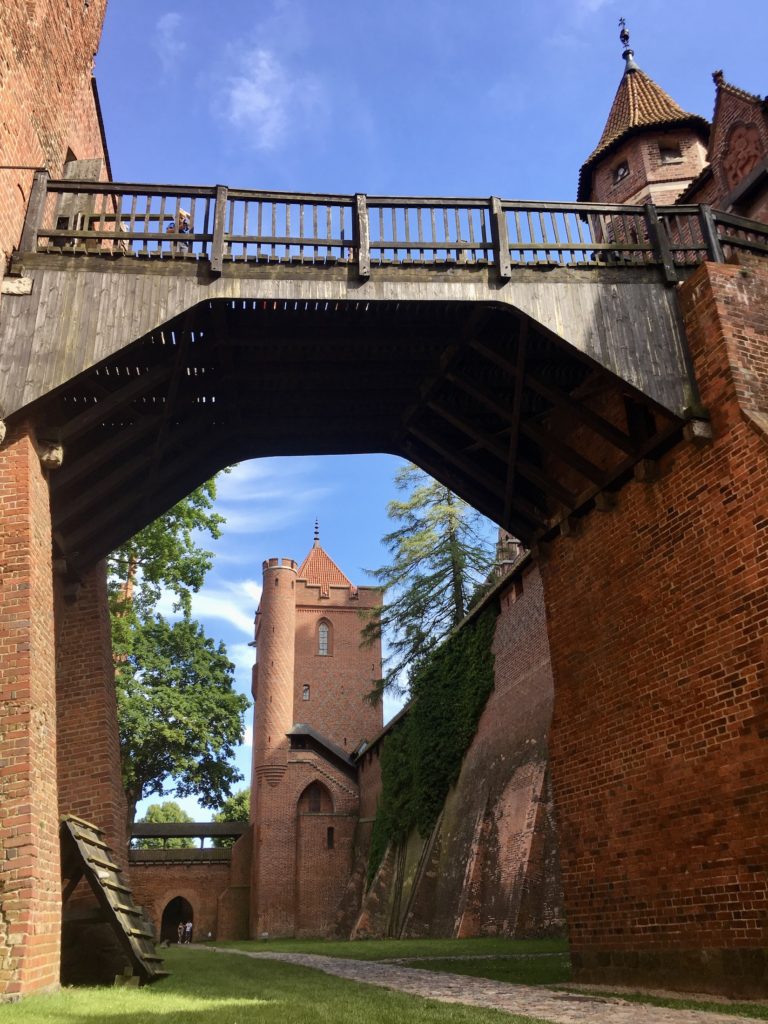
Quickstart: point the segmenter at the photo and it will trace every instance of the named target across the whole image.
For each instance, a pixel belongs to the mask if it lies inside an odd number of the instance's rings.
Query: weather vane
[[[620,32],[619,36],[622,44],[625,49],[629,46],[630,34],[626,27],[626,22],[624,16],[619,19]]]

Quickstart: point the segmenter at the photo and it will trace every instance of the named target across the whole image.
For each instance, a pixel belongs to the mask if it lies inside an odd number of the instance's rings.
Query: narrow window
[[[613,169],[613,180],[614,184],[617,184],[629,175],[629,169],[627,161],[623,161]]]
[[[302,692],[302,698],[305,702],[310,700],[310,684],[304,684]]]
[[[328,623],[325,622],[321,622],[318,627],[318,654],[321,656],[329,656],[330,640],[330,629]]]
[[[335,839],[334,834],[334,827],[327,827],[327,849],[334,849],[334,843]]]
[[[659,147],[660,159],[662,164],[668,164],[677,163],[682,161],[682,153],[679,145],[668,144]]]

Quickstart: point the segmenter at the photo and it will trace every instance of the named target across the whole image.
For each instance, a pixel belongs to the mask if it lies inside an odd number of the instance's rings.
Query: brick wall
[[[0,770],[0,863],[2,867],[2,906],[0,910],[0,995],[15,996],[58,984],[60,929],[60,882],[56,769],[56,721],[50,512],[47,481],[41,468],[31,430],[19,424],[8,435],[0,451],[0,747],[3,755]]]
[[[60,814],[74,814],[96,824],[104,831],[118,863],[126,867],[126,803],[121,781],[120,752],[109,615],[106,586],[106,565],[102,562],[86,574],[74,599],[66,600],[60,594],[56,610],[57,654],[56,658],[59,807]]]
[[[686,128],[667,131],[652,131],[631,137],[612,153],[601,161],[592,172],[592,185],[590,201],[604,203],[624,203],[633,204],[653,202],[659,205],[672,204],[682,192],[700,172],[706,163],[706,148],[696,133]],[[681,153],[680,162],[662,163],[660,148],[679,145]],[[627,162],[629,174],[618,182],[614,182],[614,171],[623,162]]]
[[[381,705],[374,707],[364,699],[381,675],[381,649],[378,641],[370,647],[361,647],[361,631],[365,623],[360,612],[381,605],[381,591],[366,588],[360,590],[331,586],[325,598],[321,596],[320,588],[298,581],[296,592],[295,680],[294,693],[294,721],[310,725],[339,746],[350,752],[364,739],[369,741],[380,732],[383,722]],[[330,628],[329,655],[321,656],[318,652],[318,625],[323,620]],[[304,685],[310,686],[310,700],[303,700]]]
[[[0,4],[0,164],[27,167],[47,167],[54,176],[60,175],[69,150],[78,159],[104,156],[91,78],[93,57],[97,51],[107,0],[92,0],[88,4],[63,0],[36,0],[36,2],[14,2]],[[18,242],[32,179],[32,170],[0,169],[0,277],[4,261]]]
[[[688,338],[703,401],[711,413],[715,441],[704,449],[682,443],[661,460],[661,478],[654,484],[629,483],[618,495],[613,513],[588,515],[577,535],[556,541],[542,567],[555,687],[555,707],[551,747],[567,915],[576,967],[583,980],[657,984],[751,994],[768,990],[765,950],[768,940],[766,793],[768,789],[767,633],[768,603],[768,437],[765,432],[766,338],[764,314],[768,285],[766,270],[705,264],[680,290]]]
[[[464,758],[457,783],[449,793],[435,832],[428,842],[411,837],[401,868],[390,857],[367,896],[355,927],[356,935],[382,934],[395,927],[394,933],[410,936],[542,935],[562,933],[563,923],[553,804],[547,775],[548,737],[553,695],[541,579],[534,566],[503,585],[493,644],[495,685],[479,721],[476,734]],[[361,817],[373,816],[381,784],[379,743],[361,758]],[[367,856],[370,827],[360,833],[358,857]],[[393,886],[403,889],[399,895],[391,891]]]
[[[163,913],[169,902],[179,896],[186,900],[192,908],[194,929],[192,941],[203,941],[210,933],[215,938],[232,937],[219,931],[218,906],[220,897],[224,895],[230,884],[230,863],[226,861],[167,863],[131,863],[131,882],[135,902],[144,908],[152,923],[159,939]]]

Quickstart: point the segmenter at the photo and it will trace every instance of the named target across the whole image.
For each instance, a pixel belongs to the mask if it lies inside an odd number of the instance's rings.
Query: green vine
[[[450,788],[458,778],[463,757],[474,736],[481,713],[493,686],[493,655],[491,651],[497,608],[491,606],[446,639],[413,674],[411,680],[411,699],[407,713],[384,740],[381,754],[382,790],[372,834],[368,868],[368,885],[372,880],[390,842],[401,843],[415,827],[425,839],[432,832]]]

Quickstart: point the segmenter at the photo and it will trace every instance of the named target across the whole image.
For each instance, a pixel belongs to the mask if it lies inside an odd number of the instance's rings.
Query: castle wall
[[[57,734],[59,809],[61,815],[72,814],[94,823],[103,830],[117,863],[126,868],[127,834],[126,802],[122,785],[114,671],[106,581],[106,566],[102,561],[85,576],[75,595],[65,599],[61,578],[57,580],[56,626]]]
[[[56,700],[50,510],[47,477],[39,462],[33,431],[21,423],[9,432],[0,451],[0,736],[2,764],[0,775],[0,889],[3,901],[0,916],[0,993],[12,997],[58,985],[61,918],[56,761]]]
[[[179,896],[187,900],[193,910],[193,941],[204,941],[210,932],[213,938],[241,938],[246,936],[228,934],[226,928],[222,928],[219,921],[219,902],[230,887],[230,863],[226,861],[190,862],[154,862],[131,864],[131,884],[135,902],[144,909],[152,924],[159,941],[163,913],[169,902]]]
[[[65,0],[38,0],[34,3],[3,3],[0,7],[0,67],[4,70],[0,93],[0,151],[3,163],[19,169],[0,170],[0,278],[3,264],[19,240],[34,170],[46,166],[52,175],[60,176],[68,156],[81,159],[105,156],[91,78],[93,57],[98,47],[107,0],[93,0],[89,3],[72,3]]]
[[[712,415],[714,441],[704,448],[682,443],[662,459],[657,483],[631,483],[617,494],[613,512],[588,515],[574,536],[556,541],[542,567],[556,693],[551,748],[566,907],[575,966],[580,980],[763,994],[768,984],[766,910],[766,685],[768,601],[768,450],[767,269],[707,264],[679,289],[687,332],[703,402]]]
[[[356,936],[396,933],[408,936],[546,935],[562,933],[563,923],[553,805],[547,769],[549,728],[553,696],[541,579],[537,568],[531,567],[502,590],[494,638],[494,687],[478,723],[476,734],[463,760],[459,779],[449,794],[434,834],[426,841],[411,836],[404,858],[389,857],[366,899],[355,929]],[[381,785],[379,744],[360,759],[361,817],[373,816]],[[369,829],[360,836],[360,854],[367,856]]]
[[[365,739],[370,741],[382,728],[382,706],[374,707],[364,699],[381,675],[381,659],[380,640],[369,647],[361,647],[360,636],[365,621],[361,613],[380,604],[382,595],[376,590],[331,586],[326,597],[321,596],[320,588],[298,580],[296,594],[295,676],[294,693],[294,721],[312,726],[325,737],[350,753]],[[320,655],[318,647],[318,625],[322,620],[330,626],[330,646],[328,656]],[[310,700],[303,700],[304,688],[309,685]]]

